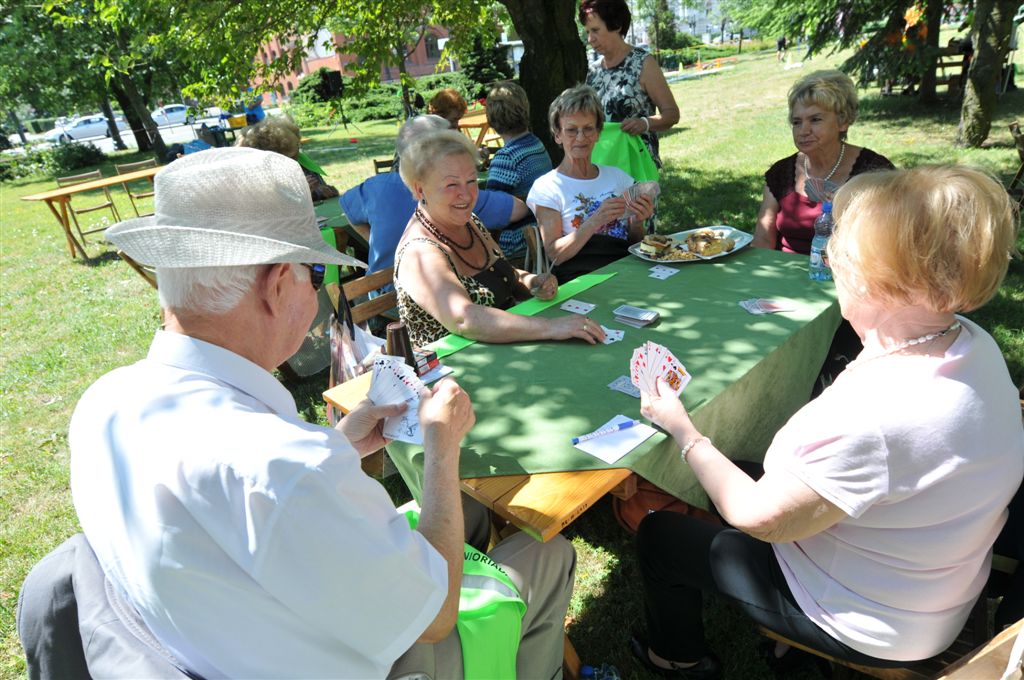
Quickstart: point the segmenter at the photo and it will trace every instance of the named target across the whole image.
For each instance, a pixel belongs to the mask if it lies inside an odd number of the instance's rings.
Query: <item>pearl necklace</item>
[[[892,355],[911,347],[928,343],[944,336],[962,327],[958,320],[943,330],[903,341],[879,354],[863,359],[858,359],[849,365],[850,368],[872,360]]]
[[[835,164],[831,170],[821,181],[825,182],[829,181],[837,171],[843,160],[845,152],[845,142],[842,141],[839,156]],[[808,156],[805,154],[803,161],[803,168],[806,177],[810,178],[811,177],[809,169],[809,165]]]

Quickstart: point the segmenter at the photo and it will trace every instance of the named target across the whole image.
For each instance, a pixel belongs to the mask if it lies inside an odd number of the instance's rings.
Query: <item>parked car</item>
[[[183,104],[171,104],[155,109],[151,114],[154,121],[159,126],[177,125],[186,123],[191,124],[195,122],[195,115],[189,114],[188,107]]]
[[[45,134],[44,139],[50,143],[65,142],[94,137],[109,136],[110,134],[107,118],[99,113],[94,115],[80,116],[72,119],[64,125],[56,127]],[[128,130],[127,122],[119,115],[114,118],[119,131]]]

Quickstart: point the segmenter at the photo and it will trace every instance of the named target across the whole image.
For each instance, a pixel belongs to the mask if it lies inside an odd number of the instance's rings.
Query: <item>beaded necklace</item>
[[[830,180],[837,171],[843,160],[845,152],[845,141],[841,145],[839,157],[831,170],[825,177],[820,179],[822,182],[826,182]],[[809,162],[806,153],[803,160],[803,167],[806,177],[810,178],[811,176],[809,170]]]
[[[426,215],[418,206],[415,211],[415,216],[427,231],[449,247],[454,255],[469,268],[475,271],[480,271],[485,267],[490,257],[485,246],[484,251],[484,261],[479,265],[470,262],[462,255],[460,251],[468,252],[472,250],[478,238],[472,224],[468,222],[465,225],[469,232],[470,239],[468,244],[464,246],[456,242],[441,231]]]
[[[950,333],[955,331],[962,326],[958,320],[952,323],[949,327],[937,332],[924,335],[904,341],[890,348],[879,354],[863,359],[859,359],[849,365],[850,368],[880,358],[894,354],[913,346],[929,343]]]

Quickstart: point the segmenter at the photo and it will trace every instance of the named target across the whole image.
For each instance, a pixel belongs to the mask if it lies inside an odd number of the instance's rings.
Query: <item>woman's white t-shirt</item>
[[[605,199],[621,195],[627,188],[635,183],[632,177],[618,168],[609,166],[597,166],[599,173],[595,179],[580,179],[572,178],[553,170],[536,179],[526,199],[527,206],[535,213],[538,206],[553,209],[562,216],[563,235],[571,234],[598,209]],[[599,228],[596,233],[604,234],[626,240],[629,238],[628,220],[617,219]]]
[[[765,471],[785,469],[850,516],[813,537],[772,546],[799,607],[828,634],[857,650],[880,659],[913,660],[931,657],[954,641],[988,577],[992,544],[1006,520],[1006,509],[1024,474],[1024,437],[1017,396],[997,345],[980,327],[961,317],[962,331],[943,357],[893,355],[851,365],[821,396],[805,406],[777,434],[765,457]]]

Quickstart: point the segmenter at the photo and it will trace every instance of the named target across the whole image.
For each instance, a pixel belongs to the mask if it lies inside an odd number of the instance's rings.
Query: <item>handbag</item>
[[[693,516],[717,524],[722,524],[721,520],[717,515],[686,503],[641,477],[638,477],[636,492],[626,500],[613,496],[612,505],[613,514],[621,526],[631,534],[635,534],[640,523],[648,514],[659,511],[670,511]]]
[[[353,321],[350,305],[342,287],[338,286],[337,303],[329,321],[330,354],[329,389],[371,370],[374,356],[379,353],[384,344],[383,340],[374,336],[367,330]],[[329,403],[326,410],[328,421],[333,428],[341,416]]]

